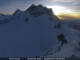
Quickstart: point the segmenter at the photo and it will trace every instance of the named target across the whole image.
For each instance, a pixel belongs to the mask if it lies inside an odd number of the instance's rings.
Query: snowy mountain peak
[[[0,14],[0,24],[4,24],[8,22],[8,21],[11,17],[11,15],[8,15]]]
[[[33,4],[25,11],[28,12],[32,15],[39,16],[45,14],[54,15],[52,9],[49,9],[41,5],[36,6],[36,5]]]
[[[13,16],[16,16],[21,14],[23,12],[19,9],[17,9],[13,14]]]

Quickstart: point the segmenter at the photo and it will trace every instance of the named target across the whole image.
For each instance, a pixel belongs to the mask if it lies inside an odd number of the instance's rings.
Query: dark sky
[[[26,8],[32,4],[42,4],[46,6],[49,5],[53,6],[51,5],[57,5],[67,7],[75,10],[79,12],[80,10],[80,6],[79,8],[80,4],[80,0],[0,0],[0,13],[13,13],[16,9],[20,9],[23,10],[28,9]]]

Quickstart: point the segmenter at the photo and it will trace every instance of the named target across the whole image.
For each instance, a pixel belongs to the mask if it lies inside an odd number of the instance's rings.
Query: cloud
[[[70,8],[77,11],[80,11],[80,0],[46,0],[46,4],[49,5],[58,5],[61,6],[59,5]]]
[[[57,2],[61,2],[59,1],[66,2],[79,2],[80,0],[50,0],[48,1]]]
[[[28,9],[26,8],[32,4],[42,4],[46,6],[49,5],[57,5],[61,6],[59,5],[73,9],[77,11],[79,11],[80,10],[79,5],[80,7],[80,0],[0,0],[0,12],[10,11],[13,10],[14,11],[16,9],[23,9],[21,10],[26,9]],[[9,10],[9,8],[10,8],[10,9]]]
[[[61,4],[69,6],[76,6],[74,5],[78,6],[79,5],[80,7],[80,0],[47,0],[47,2],[55,4],[53,3],[56,3]]]
[[[80,0],[47,0],[47,4],[53,6],[53,5],[57,5],[65,7],[72,10],[78,14],[79,15],[80,13]],[[79,17],[80,17],[80,16],[75,17],[77,16],[64,15],[63,15],[59,17],[61,17],[67,19],[67,18],[70,19],[80,19]]]

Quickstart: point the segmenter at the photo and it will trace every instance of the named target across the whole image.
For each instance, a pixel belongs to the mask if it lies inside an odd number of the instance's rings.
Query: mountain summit
[[[41,5],[36,6],[36,5],[33,4],[25,11],[28,12],[32,15],[39,16],[37,15],[47,14],[54,15],[52,9],[47,9],[49,8],[44,7]]]

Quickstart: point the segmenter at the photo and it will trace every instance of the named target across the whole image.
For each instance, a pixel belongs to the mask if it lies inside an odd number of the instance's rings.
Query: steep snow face
[[[31,12],[22,12],[18,10],[12,17],[13,18],[11,18],[7,20],[11,20],[11,21],[5,24],[1,24],[0,27],[0,57],[19,57],[34,56],[42,56],[46,50],[47,52],[47,50],[52,48],[54,47],[54,49],[53,49],[54,51],[57,46],[58,39],[57,38],[57,32],[55,32],[54,27],[57,23],[58,20],[56,16],[52,16],[49,14],[48,13],[40,15],[41,16],[34,16],[29,13]],[[43,11],[42,9],[41,11]],[[39,8],[38,9],[39,11]]]

